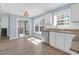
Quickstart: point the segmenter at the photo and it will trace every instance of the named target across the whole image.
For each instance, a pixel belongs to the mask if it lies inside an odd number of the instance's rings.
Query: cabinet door
[[[75,35],[73,34],[65,34],[65,51],[68,53],[72,52],[70,50],[70,49],[72,41],[72,39],[73,39]]]
[[[50,37],[48,38],[50,38],[49,42],[51,46],[56,47],[56,37],[55,32],[50,32]]]
[[[64,37],[64,33],[56,33],[56,48],[57,48],[64,51],[64,43],[65,45],[64,41],[65,43]]]
[[[75,4],[71,6],[71,15],[72,21],[79,21],[79,4]]]

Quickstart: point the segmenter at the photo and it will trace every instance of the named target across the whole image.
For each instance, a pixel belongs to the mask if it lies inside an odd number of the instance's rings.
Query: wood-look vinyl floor
[[[35,41],[33,40],[37,38],[32,38],[34,37],[30,38],[32,37],[28,38],[21,38],[10,40],[0,40],[0,55],[67,55],[67,53],[65,53],[55,48],[51,47],[48,45],[43,43],[38,40],[39,41]],[[31,39],[32,39],[32,40],[31,41]]]

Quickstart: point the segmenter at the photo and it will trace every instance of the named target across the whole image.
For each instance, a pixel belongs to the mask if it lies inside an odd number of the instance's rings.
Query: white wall
[[[7,28],[8,26],[8,16],[2,16],[1,19],[1,27],[3,28]]]
[[[79,21],[79,3],[72,5],[71,8],[71,21]],[[79,29],[79,22],[73,22],[75,23],[71,23],[70,28],[72,28]]]
[[[78,20],[79,22],[79,3],[72,5],[71,8],[71,16],[73,21],[74,21]]]
[[[1,28],[7,28],[7,34],[9,37],[9,30],[8,25],[9,15],[7,14],[8,15],[3,14],[5,15],[1,15]]]
[[[17,34],[16,27],[16,17],[18,16],[10,15],[10,39],[17,37],[16,32]]]
[[[52,16],[51,18],[52,14],[53,13],[48,13],[42,16],[40,16],[34,19],[35,20],[39,21],[40,20],[44,19],[45,20],[45,24],[52,24],[52,20],[51,22]]]

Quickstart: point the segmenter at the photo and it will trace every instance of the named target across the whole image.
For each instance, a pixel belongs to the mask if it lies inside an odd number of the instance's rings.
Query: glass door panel
[[[18,36],[24,37],[23,36],[29,35],[29,27],[28,29],[29,26],[28,21],[18,21]]]

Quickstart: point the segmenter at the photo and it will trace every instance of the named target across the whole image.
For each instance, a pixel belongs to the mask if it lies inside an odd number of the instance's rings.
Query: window
[[[69,25],[70,21],[70,9],[66,9],[68,10],[65,10],[58,12],[54,14],[54,25]]]
[[[43,28],[44,30],[44,23],[45,25],[44,21],[45,23],[44,19],[40,20],[36,19],[34,22],[35,26],[35,30],[34,28],[35,32],[42,32]]]

